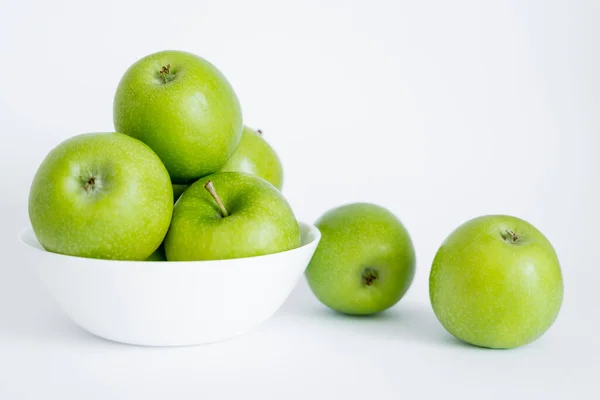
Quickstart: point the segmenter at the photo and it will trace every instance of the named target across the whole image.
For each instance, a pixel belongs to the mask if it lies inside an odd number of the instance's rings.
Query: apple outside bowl
[[[19,235],[25,261],[36,268],[45,286],[66,314],[80,327],[100,337],[123,343],[151,346],[176,346],[209,343],[235,337],[252,329],[271,317],[283,304],[303,274],[315,251],[321,236],[319,230],[313,225],[300,223],[302,240],[300,248],[262,256],[225,260],[183,262],[145,261],[115,261],[66,256],[46,251],[38,242],[32,229],[26,227]]]

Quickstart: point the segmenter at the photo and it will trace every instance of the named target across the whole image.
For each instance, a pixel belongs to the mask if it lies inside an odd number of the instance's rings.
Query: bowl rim
[[[239,262],[243,260],[272,258],[277,257],[281,257],[286,255],[303,251],[307,247],[320,241],[322,235],[319,229],[313,224],[298,220],[298,224],[301,231],[305,230],[305,234],[311,239],[292,249],[258,256],[244,257],[230,259],[208,260],[182,261],[160,261],[152,260],[148,261],[144,260],[116,260],[93,258],[56,253],[44,249],[37,239],[33,228],[30,224],[19,230],[17,235],[20,245],[52,257],[65,258],[80,260],[92,263],[108,264],[112,265],[117,264],[148,265],[149,264],[168,265],[172,266],[174,265],[229,264]],[[35,246],[27,242],[24,237],[30,233],[40,247]]]

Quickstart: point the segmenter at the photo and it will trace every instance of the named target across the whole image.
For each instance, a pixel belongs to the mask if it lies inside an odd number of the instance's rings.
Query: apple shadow
[[[446,332],[429,308],[411,303],[397,305],[391,309],[374,315],[360,316],[343,314],[320,305],[287,311],[275,316],[315,320],[325,329],[333,329],[337,332],[350,332],[386,341],[397,341],[416,342],[429,346],[455,347],[481,350],[481,348],[463,342]],[[0,327],[0,338],[23,342],[61,344],[65,343],[96,347],[112,346],[130,348],[165,349],[161,346],[140,346],[122,343],[97,336],[80,327],[63,314],[44,306],[41,310],[19,310],[20,312],[9,312],[0,309],[0,316],[4,322]],[[174,346],[166,348],[177,349],[189,346]]]
[[[321,305],[314,305],[310,308],[294,309],[287,311],[286,315],[322,320],[328,326],[334,325],[336,330],[347,330],[352,333],[363,334],[382,340],[404,340],[430,346],[455,347],[476,350],[481,350],[481,348],[466,343],[456,338],[446,331],[439,322],[430,308],[416,303],[408,303],[404,304],[399,303],[391,309],[372,315],[349,315],[338,312]]]

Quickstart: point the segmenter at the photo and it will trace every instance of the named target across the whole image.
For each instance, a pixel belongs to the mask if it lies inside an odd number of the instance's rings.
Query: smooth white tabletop
[[[12,277],[22,283],[18,299],[23,300],[23,291],[30,296],[26,304],[3,303],[0,330],[0,399],[62,398],[69,399],[260,398],[264,399],[389,398],[504,399],[597,399],[597,375],[600,370],[600,359],[597,317],[587,320],[581,319],[573,301],[567,301],[556,323],[546,335],[533,344],[513,350],[485,350],[463,344],[446,333],[436,320],[425,298],[414,292],[391,310],[376,317],[346,317],[330,311],[313,300],[304,281],[278,314],[259,328],[235,339],[209,345],[172,348],[145,348],[114,343],[96,337],[75,326],[59,311],[30,273]]]

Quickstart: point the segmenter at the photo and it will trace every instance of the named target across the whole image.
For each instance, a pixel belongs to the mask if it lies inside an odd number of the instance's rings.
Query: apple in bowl
[[[157,155],[142,141],[120,133],[94,133],[78,135],[61,143],[52,150],[40,165],[31,185],[29,207],[31,226],[20,233],[22,259],[37,270],[46,287],[67,315],[80,327],[101,337],[125,343],[156,346],[200,344],[230,338],[253,328],[274,314],[294,288],[313,255],[320,238],[319,230],[311,225],[298,222],[290,206],[279,190],[265,180],[254,175],[236,172],[217,173],[196,182],[174,206],[172,184],[167,170]]]
[[[165,50],[148,55],[136,61],[123,74],[115,92],[113,104],[113,117],[115,130],[136,138],[147,144],[162,159],[174,184],[188,184],[221,168],[236,149],[240,141],[243,127],[241,105],[233,88],[221,71],[206,59],[188,52],[172,50]]]
[[[170,225],[173,204],[173,194],[168,172],[158,156],[145,143],[120,133],[85,133],[65,140],[52,149],[39,166],[31,185],[28,205],[30,221],[39,243],[48,251],[64,254],[91,258],[144,260],[159,247]]]
[[[183,261],[225,259],[264,255],[293,249],[300,244],[299,227],[291,207],[279,190],[265,180],[252,174],[236,172],[219,172],[196,181],[190,188],[186,190],[176,203],[171,224],[164,243],[167,259],[171,261]]]
[[[261,130],[255,130],[248,127],[244,126],[240,142],[232,156],[227,161],[219,170],[221,172],[242,172],[252,174],[262,178],[270,183],[282,192],[283,187],[284,175],[282,163],[275,149],[266,141]],[[174,199],[176,201],[190,185],[188,184],[179,184],[173,183]]]

